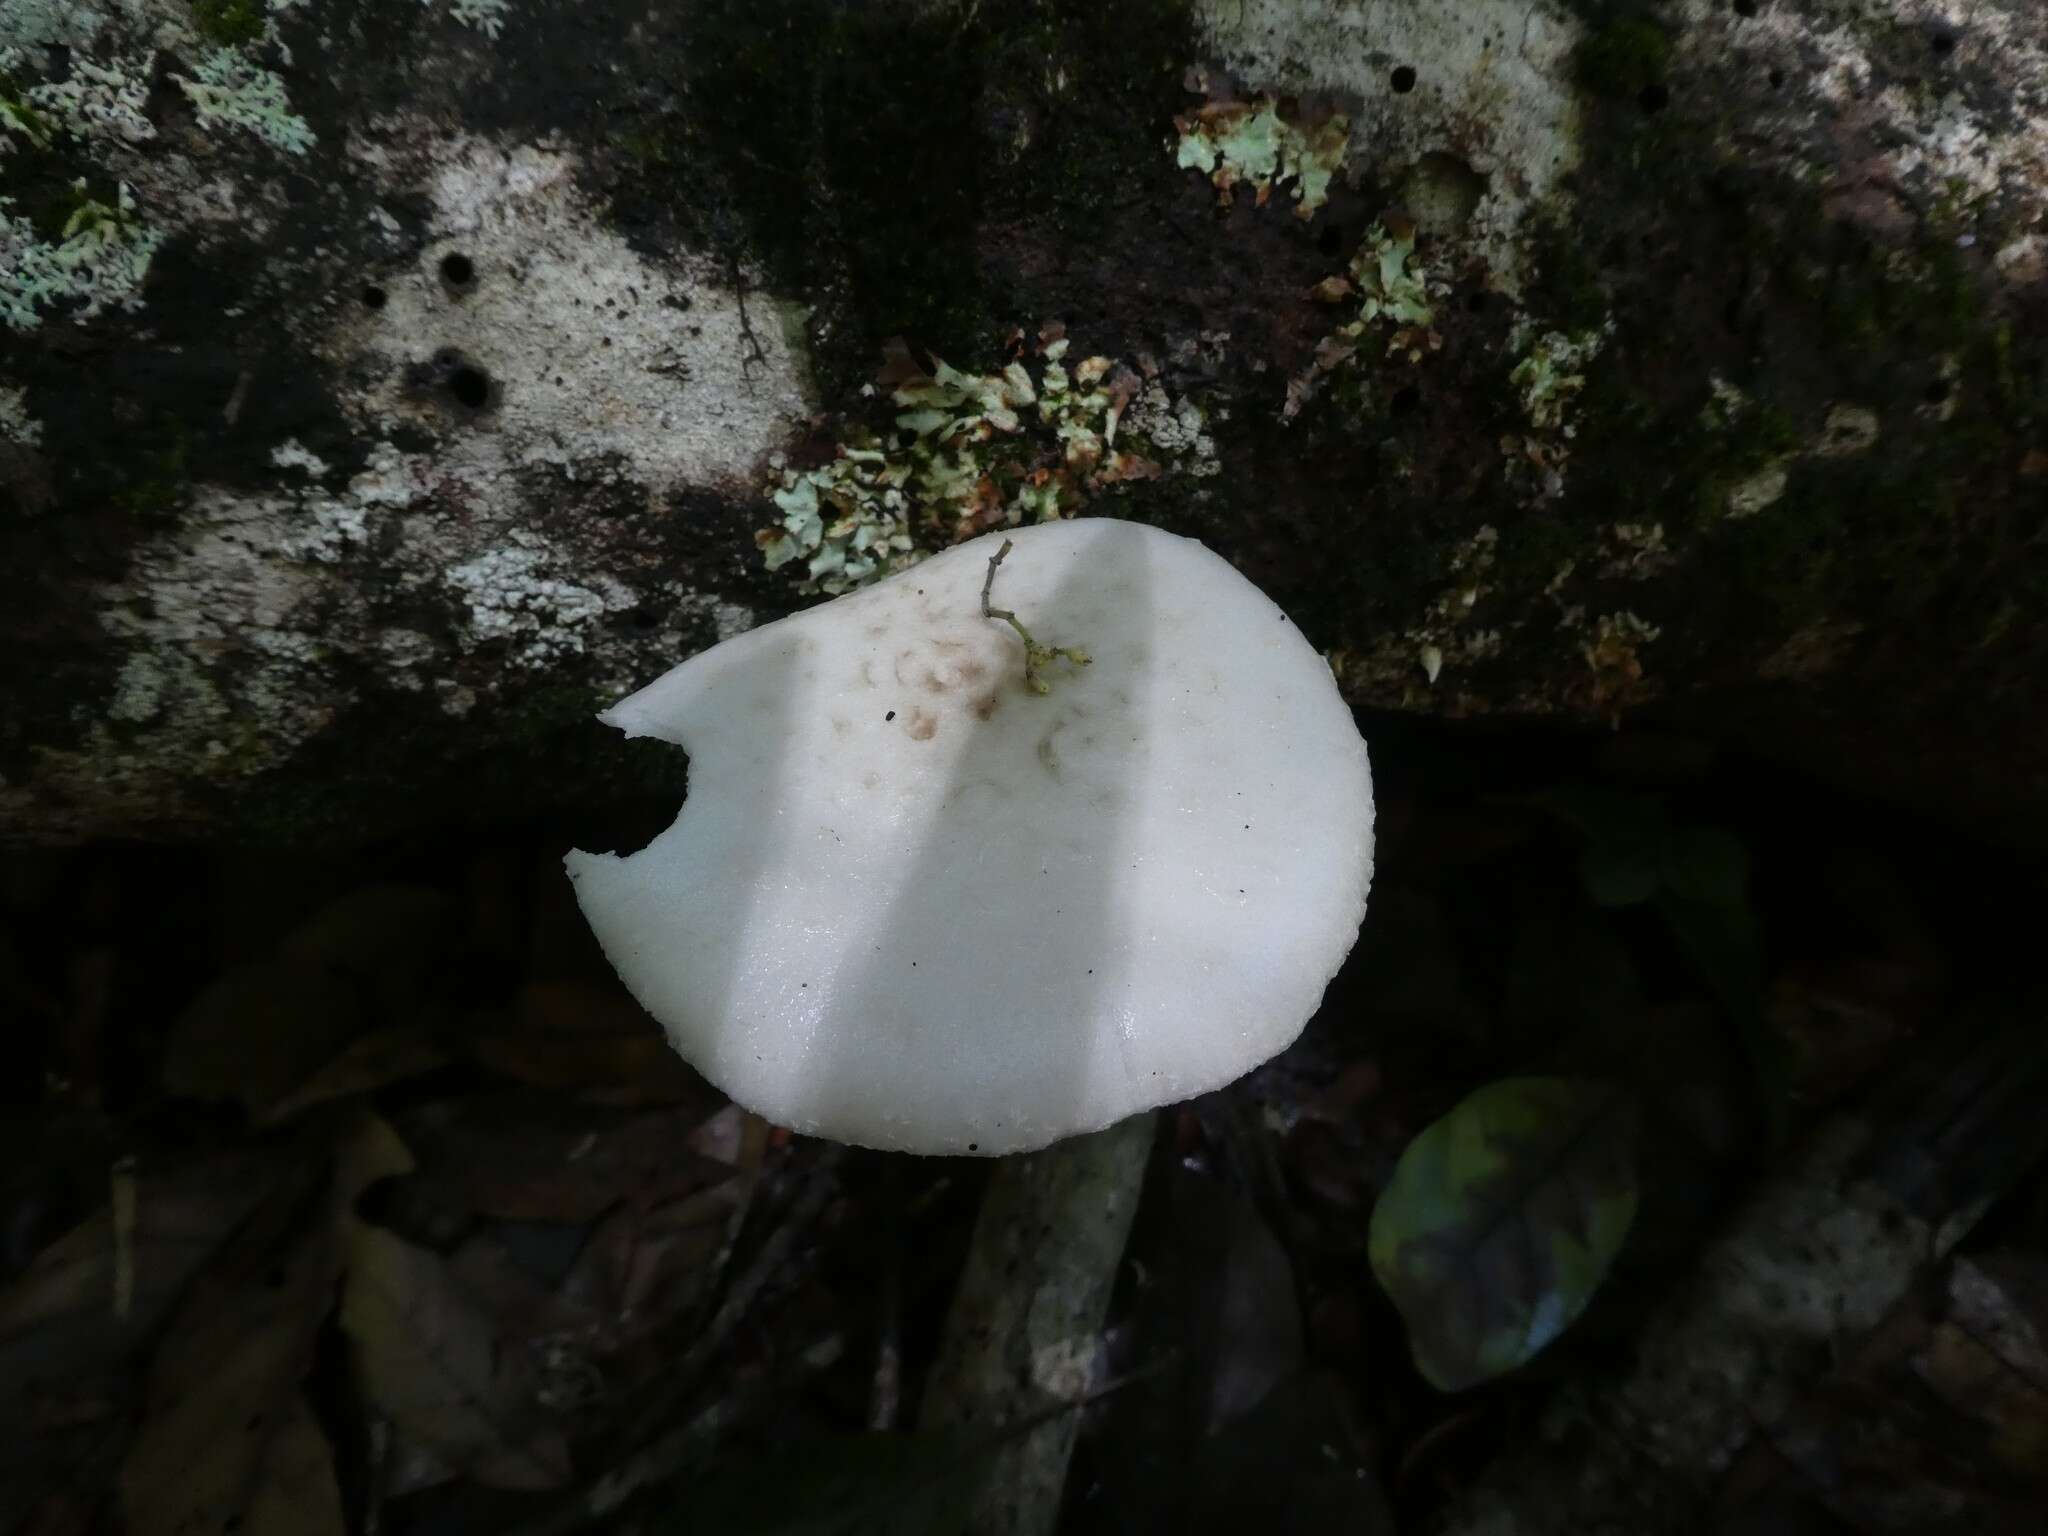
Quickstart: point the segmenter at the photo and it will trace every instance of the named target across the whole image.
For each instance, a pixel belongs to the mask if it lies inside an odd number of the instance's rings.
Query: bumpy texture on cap
[[[601,717],[629,734],[674,742],[690,752],[688,803],[668,831],[631,857],[573,852],[566,861],[584,912],[621,976],[687,1059],[738,1102],[791,1129],[868,1146],[931,1153],[1022,1151],[1224,1085],[1288,1045],[1314,1010],[1362,921],[1373,856],[1368,754],[1325,663],[1270,599],[1200,543],[1129,522],[1081,519],[1018,530],[992,590],[1043,645],[1085,649],[1091,664],[1050,663],[1044,696],[1026,689],[1023,643],[1007,623],[982,617],[981,593],[1000,535],[962,545],[881,583],[736,638],[686,662]]]

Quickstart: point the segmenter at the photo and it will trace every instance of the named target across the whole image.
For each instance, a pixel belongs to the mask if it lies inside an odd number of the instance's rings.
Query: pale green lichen
[[[1450,582],[1440,590],[1418,621],[1401,630],[1388,632],[1365,654],[1340,650],[1330,658],[1341,679],[1369,677],[1411,689],[1415,672],[1420,671],[1426,685],[1433,689],[1447,668],[1465,667],[1499,655],[1503,641],[1500,629],[1473,622],[1483,603],[1494,592],[1490,579],[1498,557],[1499,533],[1492,525],[1483,525],[1451,548],[1445,567]]]
[[[151,651],[144,649],[130,653],[116,682],[115,690],[106,711],[109,718],[130,725],[146,724],[162,712],[170,681],[163,661]]]
[[[0,5],[0,47],[35,49],[58,46],[78,52],[90,47],[106,27],[134,9],[133,0],[5,0]]]
[[[1610,713],[1643,696],[1644,669],[1640,655],[1641,649],[1661,637],[1661,629],[1632,612],[1624,611],[1597,616],[1591,637],[1582,647],[1582,656],[1593,674],[1591,700],[1596,708]]]
[[[843,430],[831,461],[816,468],[783,470],[769,493],[781,517],[755,536],[770,569],[805,561],[804,593],[839,593],[902,568],[926,553],[990,530],[1071,516],[1090,496],[1116,483],[1154,478],[1171,469],[1199,475],[1213,472],[1215,450],[1191,401],[1175,406],[1155,379],[1149,387],[1133,369],[1098,355],[1067,366],[1068,341],[1056,327],[1049,327],[1031,350],[994,373],[974,375],[936,360],[929,372],[898,351],[885,381],[896,412],[886,434],[856,424]],[[1130,429],[1123,418],[1140,395],[1152,405],[1131,414],[1159,430],[1160,441]]]
[[[1737,480],[1727,488],[1723,515],[1732,520],[1743,520],[1757,515],[1782,499],[1790,484],[1790,471],[1787,459],[1775,459]]]
[[[282,79],[235,48],[214,48],[203,57],[191,76],[173,76],[191,101],[205,126],[220,124],[240,128],[286,154],[304,154],[316,140],[303,118],[291,111]]]
[[[1536,501],[1549,501],[1560,495],[1576,427],[1571,418],[1574,405],[1585,384],[1584,368],[1600,353],[1613,329],[1612,322],[1573,334],[1548,329],[1528,340],[1534,328],[1524,320],[1511,341],[1511,350],[1522,355],[1508,376],[1531,431],[1506,434],[1499,445],[1510,464],[1532,476]]]
[[[1327,201],[1330,185],[1345,163],[1349,138],[1348,118],[1337,112],[1305,126],[1285,118],[1272,98],[1261,95],[1249,101],[1211,101],[1191,114],[1175,117],[1176,139],[1170,143],[1178,167],[1205,172],[1227,207],[1239,185],[1252,187],[1257,205],[1265,206],[1275,185],[1292,183],[1297,217],[1310,218]]]
[[[1667,545],[1665,527],[1661,522],[1645,523],[1618,522],[1607,527],[1608,557],[1600,574],[1612,579],[1645,580],[1675,566],[1676,556]]]
[[[146,112],[154,54],[147,54],[120,67],[105,65],[83,55],[72,58],[64,81],[41,81],[21,87],[15,95],[0,95],[0,153],[17,136],[40,148],[47,148],[59,131],[91,144],[136,145],[155,138],[155,129]],[[19,80],[30,73],[29,57],[17,48],[0,49],[0,75]]]
[[[770,494],[782,515],[778,526],[755,535],[768,569],[775,570],[799,558],[807,559],[807,575],[799,590],[839,594],[909,564],[915,557],[915,547],[908,533],[906,484],[912,469],[906,460],[892,463],[883,451],[842,446],[831,464],[807,471],[785,471],[781,487]]]
[[[499,37],[505,24],[508,7],[507,0],[451,0],[450,13],[456,21],[482,33],[494,40]],[[432,5],[436,0],[423,0],[424,4]]]
[[[28,411],[25,391],[17,387],[0,386],[0,442],[31,448],[39,446],[42,441],[42,425]]]
[[[1185,396],[1175,399],[1157,379],[1147,382],[1120,418],[1123,427],[1145,440],[1155,453],[1175,459],[1175,468],[1198,479],[1219,474],[1222,468],[1206,412],[1194,399]]]
[[[1574,434],[1568,419],[1571,406],[1586,384],[1583,369],[1604,347],[1609,332],[1605,327],[1570,335],[1555,330],[1541,333],[1510,374],[1510,383],[1519,395],[1526,418],[1537,431]]]
[[[1749,394],[1717,373],[1709,373],[1710,398],[1701,410],[1700,419],[1702,425],[1712,431],[1726,432],[1742,424],[1754,410],[1754,403]]]
[[[1876,413],[1869,408],[1852,404],[1837,404],[1831,407],[1823,424],[1821,437],[1813,446],[1813,454],[1824,459],[1857,457],[1867,453],[1876,445],[1881,433],[1880,421]]]
[[[1374,224],[1350,264],[1351,278],[1360,301],[1359,316],[1342,334],[1360,335],[1369,324],[1385,320],[1397,327],[1390,352],[1414,343],[1403,340],[1403,333],[1413,327],[1428,327],[1434,319],[1426,274],[1415,253],[1416,232],[1413,226],[1399,220],[1390,225]]]
[[[23,332],[40,326],[44,309],[63,308],[80,324],[112,307],[139,308],[139,291],[163,235],[137,218],[131,189],[120,184],[113,204],[88,196],[83,179],[73,186],[79,199],[54,244],[42,239],[29,221],[9,213],[10,201],[0,197],[0,322]]]
[[[1435,330],[1430,275],[1416,251],[1416,231],[1411,222],[1399,218],[1371,226],[1344,274],[1325,279],[1310,294],[1322,303],[1358,306],[1350,319],[1320,340],[1310,367],[1289,381],[1282,419],[1291,420],[1317,393],[1325,376],[1353,362],[1368,336],[1383,330],[1386,340],[1385,356],[1415,363],[1441,347],[1441,338]]]

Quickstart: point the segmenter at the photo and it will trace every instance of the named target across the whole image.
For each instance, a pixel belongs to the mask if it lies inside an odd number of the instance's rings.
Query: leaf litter
[[[82,1531],[117,1512],[132,1531],[411,1531],[448,1517],[517,1533],[751,1510],[763,1529],[915,1529],[978,1456],[909,1431],[973,1220],[983,1169],[835,1153],[745,1115],[688,1071],[626,998],[549,881],[557,836],[477,849],[452,885],[399,860],[306,878],[255,863],[236,876],[234,908],[266,917],[214,946],[179,912],[152,967],[106,910],[173,911],[191,865],[93,878],[86,965],[35,915],[73,899],[42,875],[12,923],[0,990],[57,1043],[23,1144],[51,1149],[8,1170],[9,1261],[0,1275],[0,1416],[25,1427],[0,1449],[0,1529],[34,1518]],[[1922,912],[1900,854],[1767,861],[1739,815],[1666,813],[1544,782],[1558,811],[1499,796],[1395,805],[1369,933],[1299,1046],[1243,1085],[1183,1109],[1165,1132],[1091,1380],[1122,1385],[1086,1408],[1063,1530],[1236,1529],[1282,1485],[1296,1494],[1273,1528],[1427,1529],[1554,1382],[1586,1384],[1696,1257],[1714,1212],[1771,1160],[1753,1094],[1758,1025],[1797,1047],[1788,1103],[1833,1106],[1896,1068],[1955,980],[1996,971],[1962,963],[1958,926]],[[2043,1437],[2036,1233],[2006,1225],[2004,1252],[1964,1253],[1928,1277],[1930,1304],[1882,1370],[1815,1387],[1798,1465],[1860,1495],[1840,1510],[2000,1511],[2028,1496]],[[82,1066],[131,1054],[136,1087]],[[887,1373],[888,1428],[869,1427]],[[1920,1499],[1877,1496],[1885,1476]]]

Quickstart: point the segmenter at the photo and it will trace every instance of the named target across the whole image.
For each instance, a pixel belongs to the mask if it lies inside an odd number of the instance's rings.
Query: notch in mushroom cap
[[[790,1129],[867,1146],[924,1153],[1004,1153],[1035,1148],[1228,1083],[1292,1043],[1356,937],[1371,875],[1373,810],[1367,751],[1325,662],[1256,586],[1199,543],[1127,521],[1082,519],[1020,529],[999,568],[997,534],[956,547],[885,581],[737,637],[687,661],[600,717],[629,734],[675,742],[691,754],[688,799],[675,824],[635,855],[568,854],[578,900],[612,963],[684,1057],[739,1103]],[[1024,628],[1041,650],[1043,694],[1027,686]],[[1085,667],[1052,653],[1085,651]]]

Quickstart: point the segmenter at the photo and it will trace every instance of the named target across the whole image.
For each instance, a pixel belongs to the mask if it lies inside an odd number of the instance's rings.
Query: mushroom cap
[[[673,826],[632,856],[571,852],[565,861],[582,909],[615,968],[685,1058],[739,1103],[790,1129],[880,1149],[990,1155],[1030,1149],[1225,1085],[1293,1042],[1355,939],[1371,877],[1373,812],[1367,751],[1326,663],[1269,598],[1199,542],[1122,520],[1078,519],[1020,529],[993,579],[992,606],[1012,610],[1040,644],[1085,649],[1090,665],[1050,662],[1043,696],[1026,688],[1024,643],[1006,622],[982,616],[982,590],[1002,535],[974,539],[877,584],[744,634],[690,659],[599,717],[627,733],[677,743],[690,753],[688,799]]]

